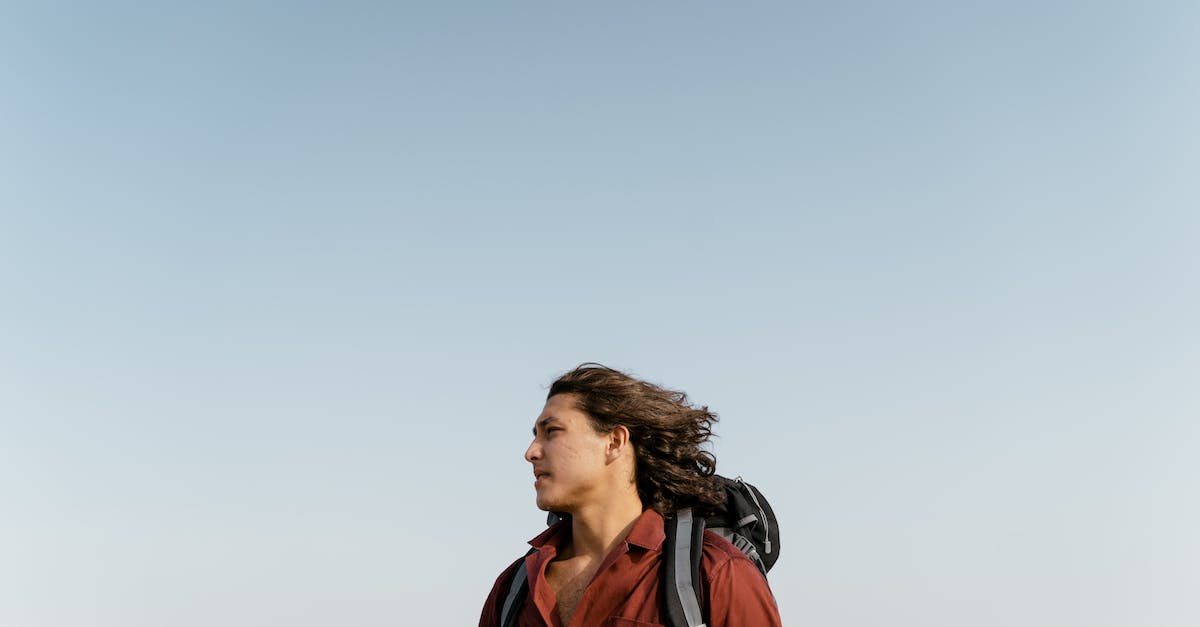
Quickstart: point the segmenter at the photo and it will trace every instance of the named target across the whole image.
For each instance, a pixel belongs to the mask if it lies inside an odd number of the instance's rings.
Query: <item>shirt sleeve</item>
[[[709,580],[709,627],[781,627],[781,621],[774,597],[764,576],[748,559],[730,559],[714,569]]]

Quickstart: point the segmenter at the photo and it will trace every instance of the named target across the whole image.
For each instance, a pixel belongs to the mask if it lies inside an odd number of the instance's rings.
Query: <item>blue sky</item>
[[[494,577],[541,527],[522,453],[550,381],[579,362],[597,360],[687,392],[722,415],[714,448],[721,473],[746,476],[769,496],[782,521],[783,554],[771,577],[787,625],[1192,626],[1200,619],[1200,511],[1199,344],[1200,128],[1200,10],[1187,3],[813,3],[568,5],[541,3],[118,3],[4,3],[0,8],[0,568],[0,623],[23,627],[472,625]]]

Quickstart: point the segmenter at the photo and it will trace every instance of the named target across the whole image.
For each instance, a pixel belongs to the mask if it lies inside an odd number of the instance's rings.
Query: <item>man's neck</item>
[[[597,504],[582,508],[571,515],[572,533],[570,552],[572,557],[585,557],[595,561],[601,560],[619,543],[624,540],[643,511],[642,503],[636,496],[626,498],[614,503]]]

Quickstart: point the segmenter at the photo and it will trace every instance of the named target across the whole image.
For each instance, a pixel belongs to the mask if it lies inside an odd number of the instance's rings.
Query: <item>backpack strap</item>
[[[700,584],[700,571],[705,523],[703,518],[694,516],[690,507],[680,510],[666,520],[663,563],[664,608],[668,624],[672,627],[705,627],[698,588]]]
[[[524,556],[518,564],[502,607],[499,627],[515,627],[516,621],[528,590],[528,582],[526,564]],[[568,514],[553,512],[549,512],[547,516],[547,527],[551,526],[559,522],[571,518]],[[535,547],[526,553],[525,558],[538,551]]]
[[[503,603],[500,618],[500,627],[515,627],[520,610],[528,590],[526,561],[524,557],[518,561],[518,566],[510,583],[508,592]],[[531,549],[525,556],[535,553],[537,549]]]
[[[713,532],[727,540],[746,555],[765,577],[768,570],[755,545],[750,540],[726,527],[708,527],[708,530]]]

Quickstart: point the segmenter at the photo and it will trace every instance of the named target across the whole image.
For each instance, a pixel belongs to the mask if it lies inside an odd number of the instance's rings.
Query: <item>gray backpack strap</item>
[[[705,627],[697,587],[700,583],[699,567],[703,544],[704,519],[695,517],[689,507],[677,512],[666,521],[666,536],[663,553],[664,611],[667,622],[671,627]]]
[[[746,538],[728,528],[722,527],[709,527],[708,530],[713,532],[718,535],[727,540],[748,557],[765,577],[767,573],[767,569],[764,562],[753,543]]]
[[[527,591],[527,577],[526,560],[522,558],[519,563],[509,587],[508,593],[502,606],[500,618],[500,627],[515,627],[522,603]],[[528,553],[531,554],[537,550],[533,549]]]

